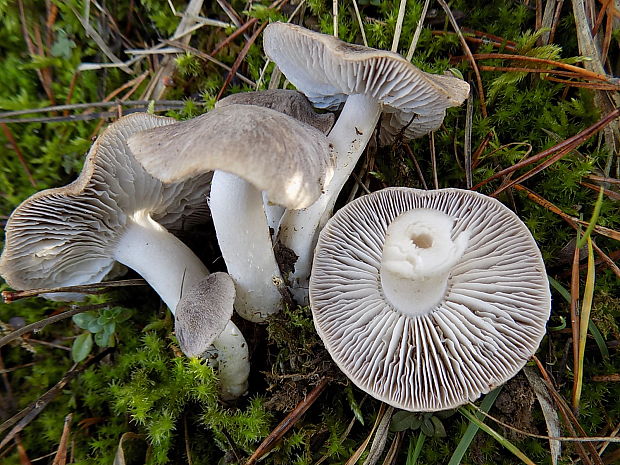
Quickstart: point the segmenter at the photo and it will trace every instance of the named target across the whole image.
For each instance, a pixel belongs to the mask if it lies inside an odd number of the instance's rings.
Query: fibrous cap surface
[[[435,75],[423,72],[396,53],[346,43],[332,36],[318,33],[292,24],[275,22],[269,25],[264,31],[263,44],[266,55],[275,62],[288,79],[319,108],[333,108],[339,106],[351,94],[364,94],[372,96],[383,105],[384,114],[380,133],[381,143],[387,143],[402,131],[405,138],[418,137],[436,129],[442,124],[446,108],[459,105],[468,97],[469,83],[451,76]]]
[[[250,92],[241,92],[227,96],[216,103],[216,109],[233,104],[255,105],[267,108],[269,108],[292,117],[297,120],[314,127],[325,134],[327,134],[333,125],[335,117],[333,113],[316,113],[313,107],[307,98],[300,92],[294,90],[278,89],[271,89],[267,90]]]
[[[204,353],[225,328],[232,316],[235,297],[235,289],[233,279],[226,273],[219,272],[208,275],[182,296],[177,305],[175,315],[175,330],[181,349],[187,356],[198,357]]]
[[[242,105],[232,104],[211,111],[196,118],[134,135],[129,142],[132,151],[148,172],[167,182],[181,181],[209,171],[220,170],[239,176],[266,193],[271,202],[292,209],[306,208],[320,196],[323,185],[331,178],[332,158],[326,137],[318,130],[277,111],[253,105]]]
[[[452,189],[429,191],[401,188],[389,188],[357,199],[337,212],[320,234],[310,282],[310,299],[316,328],[332,357],[347,376],[358,386],[375,397],[396,407],[412,411],[434,411],[452,408],[478,398],[515,375],[536,350],[545,332],[545,325],[550,313],[550,291],[541,255],[530,233],[516,215],[496,200],[471,191]],[[453,218],[452,238],[468,235],[467,246],[449,274],[444,296],[431,310],[413,316],[399,310],[386,301],[380,278],[381,255],[386,231],[390,223],[402,213],[416,208],[435,209]]]

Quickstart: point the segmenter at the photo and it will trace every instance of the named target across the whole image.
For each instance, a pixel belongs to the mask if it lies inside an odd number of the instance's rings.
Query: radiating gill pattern
[[[128,217],[146,210],[165,227],[175,226],[198,210],[204,210],[210,179],[206,175],[191,183],[163,184],[145,172],[132,155],[126,143],[128,137],[137,132],[175,122],[172,118],[159,117],[144,113],[136,113],[127,116],[108,127],[91,148],[79,178],[67,186],[41,191],[23,202],[10,217],[6,230],[6,243],[0,262],[0,270],[12,287],[22,289],[75,285],[98,282],[109,272],[114,263],[110,256],[121,230],[125,227]]]
[[[316,328],[339,367],[361,388],[391,405],[413,411],[431,411],[451,408],[477,398],[515,375],[535,351],[543,336],[550,309],[549,288],[541,256],[529,231],[514,214],[496,200],[471,192],[449,189],[437,191],[391,188],[357,199],[338,212],[321,233],[310,284],[310,295]],[[468,246],[451,273],[444,299],[428,315],[411,317],[400,313],[384,300],[379,273],[383,243],[388,225],[400,214],[414,208],[435,208],[454,218],[453,237],[466,230],[470,235]]]
[[[355,54],[347,55],[350,48],[340,40],[328,35],[320,34],[289,24],[273,23],[266,30],[264,36],[264,47],[267,54],[279,67],[289,80],[319,108],[336,108],[345,101],[348,95],[361,94],[372,96],[384,105],[384,111],[389,113],[383,117],[380,136],[382,144],[394,138],[405,126],[404,135],[408,138],[418,137],[438,128],[443,120],[447,108],[461,104],[468,94],[470,86],[464,81],[448,76],[434,75],[421,71],[396,53],[357,46]]]

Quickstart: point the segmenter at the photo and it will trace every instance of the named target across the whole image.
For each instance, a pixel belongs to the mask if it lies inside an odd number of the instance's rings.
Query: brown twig
[[[620,280],[620,267],[616,264],[614,260],[602,251],[593,241],[592,244],[594,249],[599,256],[602,262],[610,268]],[[598,265],[599,263],[598,261],[594,264]]]
[[[602,187],[603,193],[608,197],[613,200],[620,200],[620,193],[610,190],[600,186],[581,181],[579,184],[598,193]]]
[[[258,23],[258,18],[253,18],[248,21],[241,26],[228,36],[215,46],[215,48],[208,54],[213,57],[217,55],[222,49],[228,45],[235,39],[240,35],[244,33],[245,31],[253,26]]]
[[[601,52],[601,62],[604,63],[607,59],[608,54],[611,43],[612,33],[614,29],[613,26],[613,16],[608,13],[606,18],[605,33],[603,40],[603,44]]]
[[[615,443],[620,442],[620,438],[609,436],[593,436],[583,437],[575,436],[577,437],[563,436],[549,436],[532,433],[518,428],[503,421],[486,412],[476,405],[470,402],[469,401],[469,406],[496,423],[521,435],[534,438],[548,440],[555,440],[567,442],[600,442],[609,441]]]
[[[19,161],[27,176],[32,186],[36,188],[36,182],[31,172],[23,154],[12,133],[10,129],[6,123],[0,123],[0,126],[5,136],[13,148],[13,149],[17,156]]]
[[[149,284],[143,279],[130,279],[126,280],[110,281],[105,282],[81,285],[61,287],[34,289],[18,291],[2,291],[2,295],[4,302],[8,304],[20,299],[25,298],[39,296],[39,294],[68,292],[90,294],[99,294],[104,292],[109,288],[131,286],[144,286]]]
[[[220,100],[222,97],[226,89],[232,80],[236,72],[248,53],[250,48],[254,43],[267,25],[267,22],[259,27],[245,44],[241,51],[240,51],[227,76],[215,100]]]
[[[564,219],[575,228],[579,225],[585,226],[587,228],[590,224],[587,222],[571,216],[564,212],[558,207],[549,201],[543,198],[539,195],[519,184],[515,184],[513,187],[518,190],[525,192],[528,198],[533,201]],[[615,240],[620,241],[620,232],[599,225],[595,225],[594,230],[597,233]]]
[[[39,330],[50,324],[69,318],[77,314],[92,310],[95,310],[107,307],[111,305],[110,303],[105,303],[103,304],[81,306],[74,306],[71,310],[65,311],[59,314],[41,320],[13,331],[0,339],[0,348],[12,341],[28,333]]]
[[[592,376],[591,380],[598,382],[620,382],[620,373],[611,373],[613,374],[603,375],[596,375]]]
[[[163,40],[162,43],[172,46],[177,47],[186,51],[190,53],[203,60],[209,61],[220,67],[221,67],[227,71],[231,71],[231,68],[224,63],[214,58],[210,55],[200,50],[190,46],[177,41]],[[252,81],[245,76],[237,72],[236,75],[239,79],[252,86],[255,86],[256,83]]]
[[[592,29],[592,36],[596,36],[598,32],[604,18],[606,14],[609,16],[614,17],[608,13],[608,8],[613,4],[613,0],[603,0],[602,4]]]
[[[409,146],[408,144],[404,143],[403,146],[404,149],[407,153],[411,160],[412,160],[419,178],[425,190],[429,190],[427,185],[421,169],[418,162],[416,157],[412,150]]]
[[[483,118],[487,118],[487,109],[486,107],[484,90],[479,70],[477,64],[467,43],[450,8],[444,0],[438,0],[438,1],[446,13],[451,23],[457,34],[468,59],[470,62],[476,78],[482,114]]]
[[[504,176],[524,167],[543,159],[552,154],[565,150],[571,150],[575,148],[602,129],[619,116],[620,116],[620,108],[617,108],[593,125],[587,128],[575,135],[533,156],[519,162],[506,169],[500,171],[474,186],[472,189],[476,190],[489,182]]]
[[[551,31],[550,29],[548,43],[553,43],[559,22],[562,8],[564,0],[559,0],[556,6],[551,26]]]
[[[620,185],[620,179],[613,178],[609,177],[593,175],[587,175],[586,178],[587,178],[594,181],[603,183],[616,184]]]
[[[509,180],[503,184],[490,195],[494,197],[516,184],[519,184],[537,174],[563,158],[565,156],[572,152],[571,147],[567,147],[557,152],[547,159],[522,175],[513,180]]]
[[[69,92],[68,90],[67,96],[65,100],[65,105],[67,105],[71,102],[79,76],[80,76],[80,71],[78,70],[76,71],[75,71],[72,77],[69,87]],[[63,113],[63,116],[68,116],[69,114],[69,110],[65,110]]]
[[[542,79],[553,82],[564,84],[567,86],[582,88],[586,88],[594,90],[615,91],[620,90],[620,85],[609,83],[582,82],[568,80],[556,78],[552,76],[543,76]]]
[[[572,265],[570,294],[571,298],[570,305],[571,332],[572,338],[573,360],[573,369],[574,375],[572,391],[573,399],[578,388],[578,382],[581,378],[579,359],[579,343],[580,337],[579,330],[580,320],[579,303],[580,291],[579,284],[580,278],[579,269],[580,251],[575,242]]]
[[[493,131],[489,131],[478,146],[472,155],[472,169],[475,169],[478,165],[480,157],[490,142],[493,137]]]
[[[214,58],[222,49],[228,45],[235,39],[240,35],[253,26],[258,23],[258,18],[253,18],[238,27],[233,33],[217,44],[213,51],[208,54]],[[267,8],[273,8],[280,9],[289,0],[276,0],[270,4]]]
[[[469,35],[464,35],[465,40],[474,44],[491,45],[494,47],[510,51],[516,51],[516,43],[500,37],[480,31],[476,31],[463,27],[460,29],[467,34],[475,34],[476,38]],[[455,34],[454,32],[434,30],[430,32],[433,35],[442,35]]]
[[[327,386],[329,382],[325,377],[312,390],[278,425],[274,429],[265,439],[245,463],[245,465],[252,465],[271,450],[282,437],[289,431],[308,409],[318,398],[323,391]]]
[[[438,176],[437,171],[436,152],[435,147],[434,132],[431,131],[429,141],[430,146],[431,162],[432,171],[434,188],[439,190]]]
[[[466,110],[465,132],[464,143],[464,166],[466,181],[466,186],[468,190],[473,186],[472,157],[471,143],[473,122],[473,95],[470,93],[467,99]]]
[[[52,48],[53,35],[53,31],[54,33],[53,27],[56,21],[58,13],[58,7],[55,3],[49,2],[48,4],[49,8],[48,9],[48,13],[46,23],[46,46],[48,50]]]
[[[515,67],[480,65],[479,65],[479,69],[483,71],[512,72],[534,73],[541,74],[554,74],[554,75],[570,77],[577,79],[584,79],[580,74],[573,71],[559,70],[540,68],[529,68],[513,66]],[[610,89],[615,90],[620,89],[620,84],[606,83],[601,83],[585,82],[585,83],[566,80],[560,80],[554,77],[555,81],[572,84],[585,84],[603,86],[609,87]]]
[[[103,111],[105,112],[91,113],[86,112],[82,114],[63,116],[37,117],[29,118],[12,118],[0,119],[0,123],[29,123],[33,122],[50,123],[59,123],[102,119],[101,124],[103,123],[103,118],[118,117],[118,111]],[[167,103],[169,104],[156,103],[153,109],[154,112],[158,112],[182,108],[186,105],[183,101],[176,103]],[[143,111],[150,105],[147,100],[143,105],[138,105],[131,109],[124,112],[126,114]],[[111,107],[117,108],[127,106],[126,102],[111,102]],[[195,103],[201,104],[199,101]],[[95,133],[99,131],[97,129]]]
[[[55,457],[51,465],[66,465],[67,461],[67,446],[69,438],[71,426],[73,418],[73,414],[69,413],[65,418],[61,437],[58,449]]]
[[[548,65],[572,71],[587,78],[599,80],[604,82],[608,82],[611,80],[615,80],[618,78],[611,78],[608,76],[601,74],[576,66],[560,62],[553,60],[527,56],[521,55],[506,54],[500,53],[494,53],[490,54],[473,54],[473,58],[478,60],[491,59],[504,59],[537,63]],[[461,60],[465,57],[453,57],[455,60],[460,58]]]
[[[71,380],[90,366],[98,362],[114,350],[112,348],[108,348],[81,364],[76,364],[63,376],[61,380],[38,399],[27,407],[0,425],[0,432],[4,431],[10,427],[15,425],[8,434],[4,437],[0,443],[0,449],[4,448],[7,444],[46,408],[49,403],[57,397]]]
[[[52,70],[49,66],[40,69],[42,78],[41,82],[45,91],[45,92],[49,99],[51,104],[54,105],[56,101],[52,86],[53,79]],[[46,57],[45,51],[42,40],[40,27],[38,23],[34,23],[34,37],[37,47],[38,47],[37,54],[43,57]]]
[[[148,75],[151,72],[147,70],[140,75],[133,79],[125,83],[107,95],[103,100],[103,102],[108,102],[115,98],[117,95],[126,89],[131,87],[137,88],[144,80]]]
[[[532,356],[541,374],[549,392],[554,400],[563,421],[570,434],[577,437],[577,431],[582,437],[587,437],[585,432],[574,415],[572,411],[563,398],[557,391],[549,375],[538,358],[536,356]],[[603,465],[600,456],[592,444],[588,442],[576,442],[577,451],[585,465],[592,465],[594,462],[597,465]],[[593,457],[589,457],[586,447],[592,456]]]

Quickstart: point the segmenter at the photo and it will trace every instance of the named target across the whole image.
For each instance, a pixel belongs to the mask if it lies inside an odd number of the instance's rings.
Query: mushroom
[[[219,108],[233,104],[256,105],[274,110],[292,117],[299,121],[314,127],[326,135],[333,125],[335,117],[333,113],[326,113],[320,114],[315,112],[311,103],[302,93],[294,90],[274,89],[261,91],[249,92],[242,92],[230,95],[218,101],[214,107]],[[268,225],[273,232],[272,236],[277,234],[279,222],[285,210],[284,206],[273,204],[267,200],[264,193],[263,198],[265,211]]]
[[[531,234],[515,214],[495,199],[470,191],[455,189],[428,191],[405,188],[388,188],[357,199],[339,210],[320,233],[310,283],[310,298],[315,326],[327,349],[341,370],[361,389],[393,406],[410,411],[434,411],[452,408],[476,399],[514,376],[536,350],[545,333],[545,325],[550,313],[550,291],[542,257]]]
[[[220,369],[221,395],[223,399],[228,400],[235,399],[247,391],[247,381],[249,374],[248,352],[245,341],[241,333],[233,326],[227,329],[227,326],[232,325],[233,304],[235,299],[235,287],[231,277],[227,273],[217,272],[205,277],[183,295],[177,305],[175,316],[175,330],[182,352],[191,357],[200,357],[209,352],[211,344],[216,348],[215,360],[227,365],[225,369]]]
[[[215,108],[221,108],[233,104],[254,105],[271,109],[292,117],[297,120],[314,127],[325,134],[329,133],[334,123],[335,117],[333,113],[316,113],[310,101],[300,92],[294,90],[278,89],[265,90],[250,92],[241,92],[227,96],[216,103]]]
[[[349,177],[373,132],[381,113],[385,113],[387,137],[397,129],[410,137],[417,137],[437,129],[443,120],[447,108],[462,104],[469,92],[469,85],[465,81],[449,76],[432,75],[421,71],[396,53],[346,43],[334,37],[317,33],[289,23],[272,23],[265,29],[263,43],[265,53],[279,68],[288,79],[319,108],[333,108],[344,102],[344,107],[328,137],[337,155],[334,177],[319,200],[308,209],[286,212],[281,222],[279,238],[283,244],[294,251],[299,257],[290,280],[293,287],[299,289],[295,294],[298,299],[304,297],[304,290],[309,274],[316,233],[330,216],[338,194]]]
[[[326,138],[320,131],[274,110],[251,105],[238,105],[234,104],[213,110],[194,119],[136,134],[128,141],[132,151],[148,172],[165,182],[176,182],[214,170],[210,196],[210,207],[222,255],[236,286],[235,308],[241,316],[251,321],[260,322],[280,309],[282,302],[281,289],[282,279],[274,255],[272,242],[263,207],[261,191],[265,191],[270,202],[292,209],[307,207],[319,197],[323,184],[331,177],[331,155]]]
[[[208,270],[189,248],[162,226],[176,223],[195,208],[204,203],[209,184],[208,176],[197,177],[190,183],[173,183],[165,184],[146,173],[132,155],[125,140],[133,134],[154,127],[161,127],[172,124],[176,120],[142,113],[136,113],[124,117],[108,127],[91,148],[81,173],[77,180],[67,186],[42,191],[25,200],[12,214],[7,224],[5,246],[0,259],[0,274],[12,288],[21,289],[75,285],[99,282],[114,265],[115,260],[137,271],[154,289],[174,314],[180,297],[208,274]],[[224,330],[230,333],[240,333],[231,322]],[[231,376],[223,372],[222,378]]]

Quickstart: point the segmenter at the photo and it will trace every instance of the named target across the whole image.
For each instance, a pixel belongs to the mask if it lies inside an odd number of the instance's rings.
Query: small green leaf
[[[92,333],[95,333],[100,332],[103,326],[99,323],[98,318],[93,318],[86,326],[85,330],[86,329]]]
[[[73,316],[72,319],[75,324],[82,329],[88,329],[88,325],[94,320],[97,319],[93,312],[86,312],[84,313],[80,313]]]
[[[395,432],[405,431],[406,429],[410,429],[415,421],[417,416],[415,413],[404,411],[397,411],[393,416],[391,422],[390,431]]]
[[[448,71],[454,76],[462,80],[464,80],[463,74],[462,73],[459,69],[455,68],[449,68]]]
[[[420,427],[422,432],[427,436],[431,437],[435,435],[435,428],[433,423],[430,418],[424,418],[424,419]]]
[[[100,331],[95,334],[95,342],[98,346],[103,347],[108,347],[113,345],[113,333],[109,333],[105,331]]]
[[[117,308],[118,312],[114,319],[115,323],[120,323],[125,321],[131,317],[133,313],[132,310],[125,308],[119,308],[121,307]]]
[[[95,334],[95,341],[98,346],[103,347],[109,347],[114,345],[114,340],[113,336],[115,331],[116,323],[111,322],[102,326],[102,330]]]
[[[142,330],[142,332],[155,331],[161,330],[161,329],[165,328],[166,323],[164,319],[160,319],[146,325]]]
[[[83,360],[88,356],[92,349],[93,345],[93,339],[91,333],[83,333],[76,338],[73,343],[71,352],[72,354],[72,358],[75,363],[78,363]]]
[[[436,416],[431,416],[431,420],[433,424],[435,433],[434,436],[437,437],[445,437],[447,436],[444,425],[443,424],[440,419]]]
[[[68,37],[65,31],[59,30],[57,34],[57,39],[53,45],[52,44],[51,53],[54,57],[58,57],[66,59],[70,59],[72,55],[72,49],[76,47],[76,43]]]

